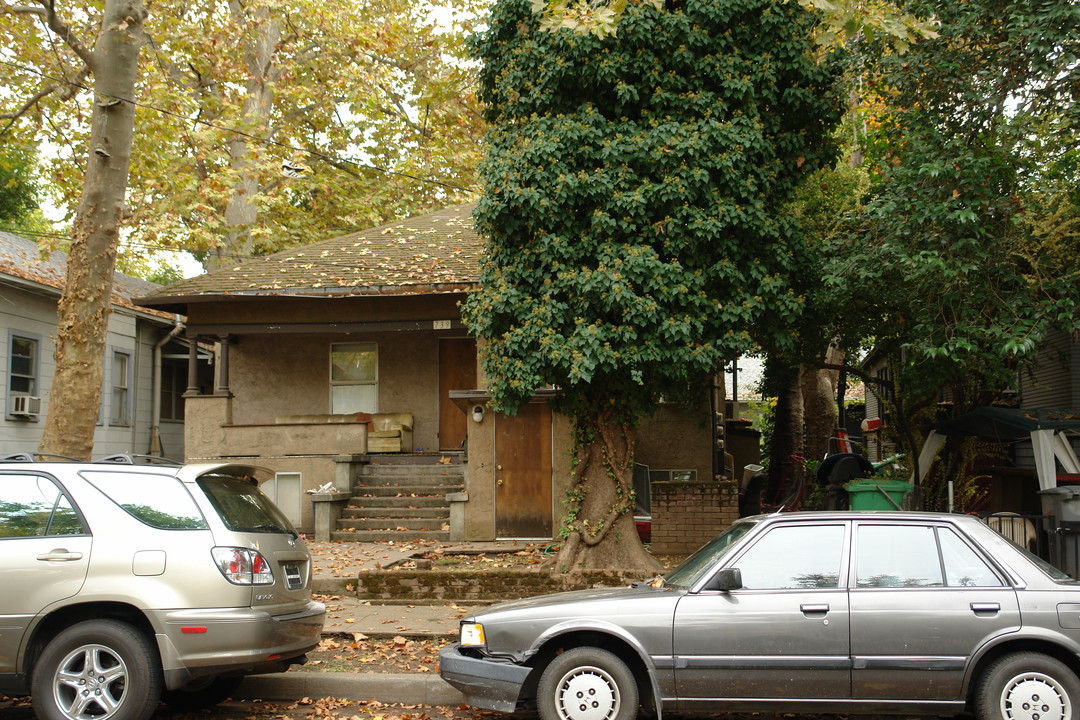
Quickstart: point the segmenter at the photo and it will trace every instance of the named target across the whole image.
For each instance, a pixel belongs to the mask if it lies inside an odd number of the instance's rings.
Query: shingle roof
[[[67,253],[54,251],[43,257],[40,247],[33,242],[7,232],[0,232],[0,274],[9,276],[40,285],[59,295],[66,282]],[[166,318],[167,314],[136,306],[132,299],[153,293],[163,286],[118,272],[114,276],[112,299],[113,305]]]
[[[474,230],[471,215],[473,204],[450,207],[439,211],[334,238],[267,256],[245,260],[234,266],[172,284],[156,295],[140,299],[140,305],[171,306],[202,298],[229,296],[347,296],[365,294],[414,294],[466,290],[478,281],[484,244]]]

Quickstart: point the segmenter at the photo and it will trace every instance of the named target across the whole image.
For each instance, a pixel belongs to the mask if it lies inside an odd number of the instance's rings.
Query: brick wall
[[[738,483],[727,481],[707,481],[703,482],[658,482],[651,485],[652,519],[652,552],[657,555],[688,555],[713,538],[738,518]]]

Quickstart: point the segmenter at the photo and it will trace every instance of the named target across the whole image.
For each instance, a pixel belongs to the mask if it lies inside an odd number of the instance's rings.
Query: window
[[[162,420],[169,420],[182,421],[184,417],[184,400],[183,395],[186,391],[187,385],[187,366],[185,362],[170,358],[166,358],[162,360],[161,375],[160,410]]]
[[[913,526],[864,525],[859,528],[856,571],[858,587],[869,588],[995,587],[1002,586],[1002,581],[980,556],[950,529],[927,526]]]
[[[129,353],[116,351],[113,355],[111,382],[111,414],[110,425],[130,425],[131,421],[130,396],[131,357]]]
[[[34,395],[37,390],[38,340],[30,337],[18,335],[12,335],[10,339],[9,378],[9,392],[14,395]]]
[[[0,538],[21,537],[33,537],[87,534],[87,530],[68,499],[51,480],[38,476],[5,476],[0,487]]]
[[[207,525],[194,500],[180,481],[172,477],[162,476],[89,471],[82,473],[86,480],[132,516],[149,526],[161,529],[206,529]]]
[[[845,529],[842,524],[779,527],[771,530],[738,558],[734,565],[741,570],[744,589],[806,589],[838,587],[844,548]]]
[[[331,412],[337,414],[363,412],[372,413],[377,411],[377,370],[378,366],[377,347],[376,343],[341,343],[331,345],[330,383],[331,387]]]
[[[272,533],[283,533],[294,534],[292,523],[283,514],[252,481],[233,476],[221,475],[204,475],[199,478],[198,483],[205,493],[228,529],[237,532]]]
[[[649,478],[651,482],[697,482],[697,469],[673,469],[669,470],[661,469],[649,469]]]

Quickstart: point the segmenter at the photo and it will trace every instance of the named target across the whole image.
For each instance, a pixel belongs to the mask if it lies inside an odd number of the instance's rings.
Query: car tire
[[[33,709],[38,720],[146,720],[156,708],[162,688],[162,674],[156,648],[145,635],[129,624],[113,620],[92,620],[77,623],[65,629],[49,641],[34,667],[31,688]]]
[[[243,677],[209,677],[196,680],[183,687],[173,690],[165,690],[162,694],[162,701],[178,710],[195,710],[211,707],[232,696],[242,682]]]
[[[634,720],[637,714],[639,693],[635,678],[625,663],[611,652],[596,647],[579,647],[564,652],[554,658],[541,675],[537,690],[537,706],[541,720]]]
[[[977,715],[981,720],[1017,720],[1037,717],[1041,720],[1073,720],[1080,700],[1080,680],[1065,664],[1049,656],[1032,652],[1019,652],[1004,656],[992,663],[982,675],[978,683],[975,696]]]

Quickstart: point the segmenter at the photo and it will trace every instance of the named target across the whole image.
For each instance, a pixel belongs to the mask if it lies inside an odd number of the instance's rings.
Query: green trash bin
[[[897,510],[902,509],[904,496],[913,490],[913,486],[909,483],[896,480],[887,480],[871,478],[852,480],[844,486],[848,493],[850,510]]]

